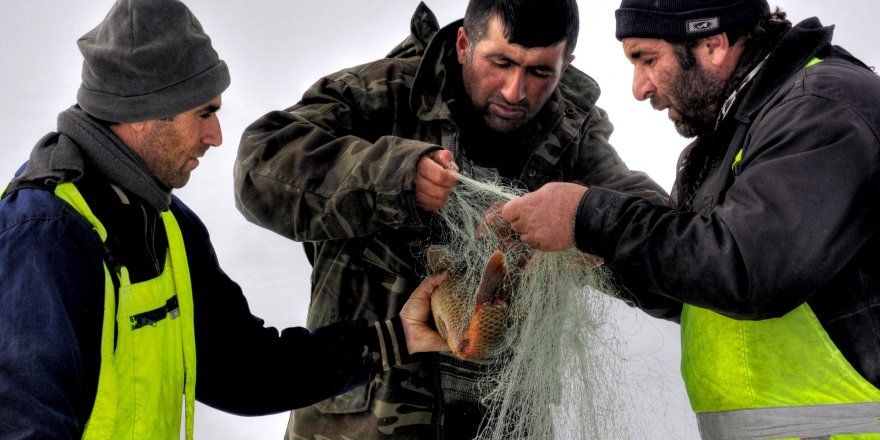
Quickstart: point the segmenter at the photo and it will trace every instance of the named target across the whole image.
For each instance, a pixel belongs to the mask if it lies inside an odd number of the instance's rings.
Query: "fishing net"
[[[507,321],[509,327],[502,348],[488,363],[489,367],[479,384],[479,393],[488,411],[481,427],[480,440],[639,438],[633,420],[625,420],[632,404],[622,386],[622,345],[611,321],[612,291],[606,274],[591,257],[573,250],[565,252],[541,252],[524,245],[501,219],[486,212],[496,212],[501,204],[518,196],[518,191],[496,177],[480,176],[479,180],[459,174],[459,182],[438,214],[442,233],[439,241],[450,266],[457,268],[450,276],[461,277],[461,295],[474,295],[478,289],[486,262],[497,249],[503,252],[513,293]]]

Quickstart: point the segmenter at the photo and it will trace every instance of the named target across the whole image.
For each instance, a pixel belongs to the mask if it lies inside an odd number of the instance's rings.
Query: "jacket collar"
[[[456,84],[461,84],[461,69],[456,57],[455,43],[458,30],[463,24],[463,20],[459,19],[438,30],[432,37],[424,53],[416,75],[410,95],[410,104],[416,115],[422,120],[445,119],[451,119],[451,112],[449,106],[456,98],[454,90]]]
[[[735,117],[740,122],[747,123],[760,111],[783,84],[825,48],[829,46],[833,35],[834,26],[823,27],[818,18],[814,17],[805,20],[794,27],[785,35],[769,55],[765,64],[756,75],[750,88],[746,91]]]

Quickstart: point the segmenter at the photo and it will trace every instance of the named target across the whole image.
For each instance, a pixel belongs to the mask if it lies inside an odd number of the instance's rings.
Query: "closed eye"
[[[533,69],[529,69],[531,74],[539,78],[549,78],[553,76],[554,72],[550,70],[543,68],[531,68]]]
[[[504,69],[511,67],[513,64],[509,62],[496,60],[492,60],[492,64],[496,67]]]

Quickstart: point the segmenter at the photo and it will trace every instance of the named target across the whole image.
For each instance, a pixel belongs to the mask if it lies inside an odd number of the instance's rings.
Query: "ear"
[[[720,33],[704,38],[700,44],[700,48],[699,52],[704,56],[704,60],[707,64],[715,67],[719,67],[730,64],[733,54],[732,47],[725,33]]]
[[[575,57],[573,54],[569,56],[569,57],[565,62],[561,70],[562,71],[564,72],[571,64],[574,61]]]
[[[465,30],[464,27],[459,27],[456,40],[456,47],[458,60],[460,64],[464,65],[467,57],[467,53],[469,44],[469,39]]]
[[[130,148],[136,151],[151,121],[142,121],[144,122],[123,123],[112,125],[110,128],[119,139]]]

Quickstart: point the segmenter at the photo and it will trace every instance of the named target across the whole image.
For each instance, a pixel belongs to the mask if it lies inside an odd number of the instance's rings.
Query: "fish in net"
[[[479,384],[479,395],[487,409],[478,440],[516,439],[525,440],[624,438],[640,438],[638,425],[628,418],[631,401],[622,386],[623,345],[611,320],[614,291],[609,277],[596,258],[574,250],[563,252],[541,252],[521,242],[498,214],[501,204],[523,194],[497,177],[475,179],[459,173],[459,182],[438,214],[440,238],[424,252],[434,272],[444,270],[450,274],[445,284],[434,293],[432,304],[438,328],[447,339],[453,354],[463,359],[477,359],[488,367]]]

